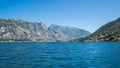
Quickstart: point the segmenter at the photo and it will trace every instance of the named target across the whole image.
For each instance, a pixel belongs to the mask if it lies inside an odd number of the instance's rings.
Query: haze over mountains
[[[39,22],[41,23],[37,22],[29,22],[24,20],[18,19],[6,19],[0,18],[0,41],[31,41],[48,42],[54,42],[63,41],[67,41],[71,40],[77,42],[81,42],[86,41],[84,42],[97,41],[120,41],[120,18],[116,19],[118,20],[112,21],[102,26],[96,31],[94,33],[90,34],[90,32],[86,31],[86,30],[73,27],[63,26],[58,25],[54,24],[52,24],[48,27],[47,28],[46,24]]]
[[[98,41],[120,41],[120,18],[118,18],[118,19],[110,22],[106,24],[101,27],[96,31],[89,36],[86,37],[73,40],[74,41],[81,42],[84,41],[89,42],[93,41],[91,42]]]
[[[48,28],[51,33],[59,40],[64,40],[65,41],[78,38],[80,37],[84,37],[90,35],[90,32],[86,31],[87,30],[79,29],[74,27],[62,26],[53,24],[48,27]]]
[[[5,19],[1,18],[0,21],[0,41],[32,41],[47,42],[63,41],[67,41],[78,38],[83,37],[90,35],[90,32],[89,32],[85,30],[73,27],[64,26],[56,25],[54,24],[48,27],[45,25],[47,24],[35,22],[29,22],[24,20],[18,19]]]

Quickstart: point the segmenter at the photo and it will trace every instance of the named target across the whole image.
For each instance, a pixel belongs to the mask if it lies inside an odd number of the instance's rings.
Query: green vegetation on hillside
[[[117,20],[110,22],[107,24],[103,26],[96,31],[92,34],[89,36],[77,39],[73,40],[74,41],[81,42],[79,41],[84,42],[82,41],[88,42],[97,41],[95,42],[100,41],[120,41],[120,18],[117,19]]]

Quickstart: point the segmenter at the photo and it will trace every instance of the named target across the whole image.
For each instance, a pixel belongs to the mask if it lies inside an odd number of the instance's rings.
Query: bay
[[[8,42],[10,43],[4,42],[6,43],[0,43],[0,68],[120,68],[120,42],[67,42],[69,43],[65,42]]]

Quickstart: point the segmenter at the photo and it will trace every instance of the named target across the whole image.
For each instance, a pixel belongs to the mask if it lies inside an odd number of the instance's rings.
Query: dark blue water
[[[100,42],[94,43],[96,42],[89,43],[91,42],[83,43],[48,43],[34,43],[30,42],[32,43],[0,43],[0,68],[120,68],[120,43],[118,42]]]

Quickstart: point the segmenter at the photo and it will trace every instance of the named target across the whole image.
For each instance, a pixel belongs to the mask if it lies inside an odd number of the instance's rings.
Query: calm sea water
[[[63,43],[58,42],[54,43],[55,42],[47,43],[32,43],[34,42],[26,43],[18,42],[20,43],[15,42],[17,43],[0,43],[0,68],[120,68],[120,43],[118,42],[97,42],[75,43]]]

